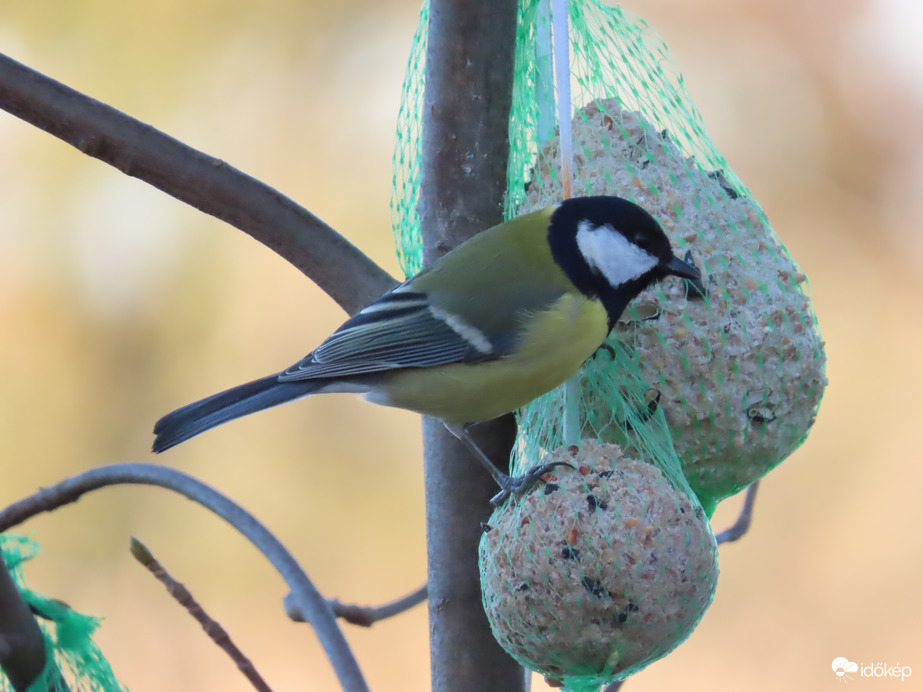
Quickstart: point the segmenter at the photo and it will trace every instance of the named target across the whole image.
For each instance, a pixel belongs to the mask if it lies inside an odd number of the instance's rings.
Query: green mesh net
[[[680,255],[688,252],[705,277],[708,292],[703,300],[688,300],[676,284],[663,284],[644,293],[623,316],[609,342],[632,345],[618,350],[608,370],[623,388],[634,383],[659,395],[685,475],[710,515],[718,501],[737,492],[778,464],[803,442],[814,419],[825,385],[825,357],[805,277],[771,228],[764,213],[710,141],[668,51],[643,20],[590,0],[569,2],[574,104],[575,194],[615,194],[642,205],[660,221]],[[549,52],[540,44],[546,19],[540,0],[521,0],[517,42],[513,108],[510,118],[510,155],[506,209],[508,218],[561,199],[556,121],[547,101],[551,71]],[[394,161],[393,224],[402,267],[408,275],[420,270],[422,252],[417,211],[427,10],[424,6],[405,82]],[[534,462],[536,442],[553,449],[556,441],[538,437],[533,428],[555,431],[542,411],[556,400],[554,394],[528,408],[516,461]],[[607,416],[598,378],[583,374],[583,390],[595,406],[590,416],[598,426]]]
[[[92,640],[92,635],[100,623],[100,619],[78,613],[59,601],[38,594],[25,585],[22,564],[39,553],[38,544],[26,537],[3,533],[0,537],[0,549],[7,566],[25,601],[36,614],[44,636],[47,662],[43,672],[29,687],[29,692],[54,692],[63,688],[60,684],[62,680],[68,691],[75,692],[126,692],[126,688],[119,683],[107,662]],[[9,682],[0,672],[0,690],[13,690]]]
[[[551,459],[567,461],[578,469],[557,468],[541,489],[498,509],[480,546],[485,607],[498,640],[521,662],[572,689],[596,689],[608,680],[623,678],[669,652],[689,634],[711,600],[717,577],[714,540],[707,522],[717,503],[762,477],[803,442],[815,417],[826,382],[824,352],[804,275],[776,236],[758,204],[711,143],[665,45],[640,18],[592,0],[570,0],[568,10],[573,119],[573,194],[618,195],[641,205],[661,223],[677,253],[701,269],[704,291],[694,290],[678,279],[666,280],[642,293],[619,320],[607,343],[571,380],[518,412],[520,429],[510,466],[519,473]],[[556,203],[563,197],[548,6],[544,0],[520,0],[512,106],[506,209],[507,218]],[[395,157],[394,230],[405,273],[416,273],[422,261],[417,211],[427,10],[424,5],[405,83]]]
[[[427,46],[428,1],[424,0],[413,42],[402,91],[398,120],[398,131],[392,166],[394,175],[392,187],[392,225],[395,236],[395,244],[402,269],[408,277],[417,273],[422,267],[422,248],[418,207],[420,191],[422,126],[423,118],[423,93],[425,73],[425,58]]]

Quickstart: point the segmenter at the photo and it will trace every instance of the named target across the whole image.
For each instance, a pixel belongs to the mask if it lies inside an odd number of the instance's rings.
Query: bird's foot
[[[553,462],[533,467],[521,475],[513,477],[506,475],[498,481],[501,487],[501,491],[491,499],[491,506],[498,507],[511,497],[520,497],[524,495],[542,481],[544,476],[557,466],[566,466],[574,469],[572,464],[565,462]]]

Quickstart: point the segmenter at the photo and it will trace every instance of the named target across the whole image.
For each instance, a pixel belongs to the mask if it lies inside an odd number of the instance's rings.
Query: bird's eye
[[[632,241],[635,245],[644,250],[648,250],[650,246],[650,242],[648,237],[642,234],[636,234],[632,239]]]

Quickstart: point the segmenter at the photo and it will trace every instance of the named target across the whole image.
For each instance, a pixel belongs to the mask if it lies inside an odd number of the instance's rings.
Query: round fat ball
[[[496,509],[485,529],[479,548],[483,603],[497,641],[520,663],[553,679],[582,676],[626,677],[672,650],[689,635],[712,600],[718,576],[716,542],[701,507],[692,495],[675,490],[656,466],[626,457],[618,446],[585,439],[581,444],[554,451],[545,462],[567,462],[571,466],[557,466],[533,491]]]

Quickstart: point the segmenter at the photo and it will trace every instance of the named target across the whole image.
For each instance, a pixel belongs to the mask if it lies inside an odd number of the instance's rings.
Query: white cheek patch
[[[626,239],[622,234],[607,227],[598,227],[585,220],[579,223],[576,238],[578,248],[589,265],[601,273],[614,288],[641,276],[655,267],[659,263],[657,258]]]

